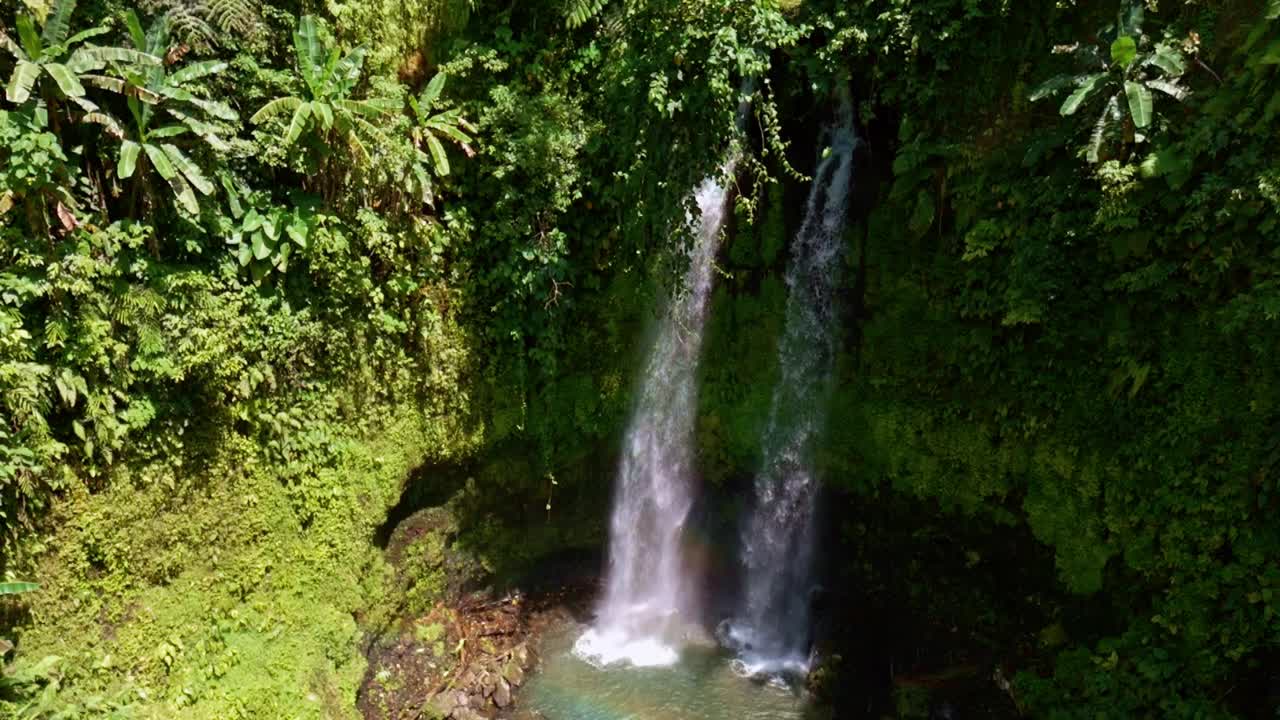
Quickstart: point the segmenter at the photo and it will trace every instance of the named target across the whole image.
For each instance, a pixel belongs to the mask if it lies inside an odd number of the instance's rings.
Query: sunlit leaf
[[[1118,38],[1113,42],[1110,48],[1110,53],[1112,62],[1122,68],[1127,68],[1137,56],[1137,46],[1136,41],[1133,37],[1125,35]]]

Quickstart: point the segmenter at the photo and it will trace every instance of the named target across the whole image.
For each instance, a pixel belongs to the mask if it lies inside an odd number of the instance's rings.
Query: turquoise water
[[[790,689],[757,682],[735,674],[730,665],[731,657],[712,647],[686,648],[675,666],[642,668],[618,667],[598,668],[574,655],[571,645],[584,628],[574,627],[547,638],[543,647],[541,667],[519,694],[516,720],[816,720],[817,716],[808,707],[805,698]]]

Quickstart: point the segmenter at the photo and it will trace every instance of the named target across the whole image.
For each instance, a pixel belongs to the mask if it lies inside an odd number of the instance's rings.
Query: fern
[[[606,4],[608,0],[567,0],[564,9],[565,25],[570,28],[577,28],[583,25],[600,12]]]
[[[164,15],[177,36],[192,46],[205,51],[236,37],[251,39],[256,38],[262,29],[257,0],[145,0],[143,6],[150,13]]]

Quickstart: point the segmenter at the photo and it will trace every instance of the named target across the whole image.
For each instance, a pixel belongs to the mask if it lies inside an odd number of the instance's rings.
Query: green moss
[[[19,634],[20,662],[32,663],[47,655],[59,655],[78,668],[103,668],[78,674],[68,691],[83,698],[124,683],[148,716],[189,718],[354,717],[354,694],[364,670],[355,618],[377,606],[389,590],[386,564],[370,540],[410,470],[430,455],[438,459],[472,451],[471,437],[453,433],[405,409],[377,438],[344,442],[337,464],[317,476],[328,492],[312,497],[306,510],[299,508],[290,489],[245,441],[231,438],[205,471],[166,483],[115,482],[102,494],[77,493],[59,508],[68,520],[37,548],[36,568],[44,589],[32,605],[32,621]],[[453,438],[449,445],[434,444],[441,436]],[[439,593],[429,579],[423,592]]]

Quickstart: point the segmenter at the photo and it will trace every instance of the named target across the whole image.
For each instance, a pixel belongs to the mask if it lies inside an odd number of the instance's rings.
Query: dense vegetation
[[[1280,249],[1280,2],[1079,3],[1059,0],[623,0],[254,2],[250,0],[25,0],[0,11],[0,582],[0,605],[12,662],[0,683],[0,711],[14,716],[351,717],[363,663],[359,637],[384,623],[395,581],[372,538],[414,467],[468,467],[466,540],[492,572],[564,545],[598,543],[610,463],[649,309],[679,263],[687,190],[716,168],[737,136],[735,113],[743,91],[754,101],[716,300],[698,431],[705,477],[730,493],[752,470],[774,378],[786,247],[836,94],[852,89],[866,143],[849,241],[840,368],[821,468],[834,496],[865,515],[900,507],[920,527],[980,528],[995,545],[1032,534],[1057,577],[1029,591],[1046,623],[1031,653],[995,636],[1023,709],[1035,717],[1265,717],[1268,675],[1280,662]],[[955,547],[955,566],[985,572],[979,549]],[[878,542],[863,524],[838,524],[861,546]]]

